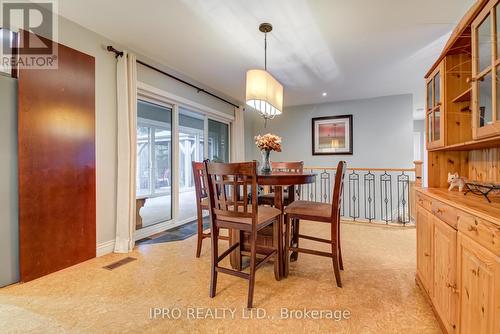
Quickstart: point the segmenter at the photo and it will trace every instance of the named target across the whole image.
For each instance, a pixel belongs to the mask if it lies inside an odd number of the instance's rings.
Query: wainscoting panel
[[[54,42],[58,50],[58,70],[30,70],[19,69],[19,214],[20,236],[20,280],[26,282],[81,262],[96,256],[96,208],[95,185],[95,61],[93,57]]]

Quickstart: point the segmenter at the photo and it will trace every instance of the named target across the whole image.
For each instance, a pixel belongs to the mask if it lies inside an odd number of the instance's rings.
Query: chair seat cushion
[[[259,206],[258,208],[257,225],[265,225],[270,222],[274,221],[275,218],[281,216],[281,211],[275,208],[266,206]],[[217,217],[218,220],[220,220],[238,223],[247,224],[252,225],[252,218],[226,216],[219,214]],[[249,206],[247,210],[251,213],[253,207]],[[239,211],[243,211],[243,207],[238,207]]]
[[[285,209],[285,213],[295,215],[299,215],[314,217],[330,218],[331,216],[332,206],[329,204],[311,201],[295,201],[289,205]]]

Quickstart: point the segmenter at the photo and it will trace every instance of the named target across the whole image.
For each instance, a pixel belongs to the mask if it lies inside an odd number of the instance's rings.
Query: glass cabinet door
[[[428,113],[430,114],[427,114],[427,142],[429,143],[433,141],[433,120],[432,113]]]
[[[487,69],[491,65],[492,43],[491,16],[487,15],[483,22],[479,24],[477,29],[478,65],[478,73],[480,73]]]
[[[478,16],[472,24],[473,52],[475,55],[475,61],[473,65],[473,130],[473,138],[477,139],[500,135],[500,106],[497,100],[500,96],[498,75],[500,74],[500,37],[497,31],[500,29],[500,9],[496,1],[490,1],[489,3]]]
[[[426,110],[431,110],[433,106],[433,80],[430,80],[427,84],[427,106]]]
[[[426,101],[427,105],[426,113],[427,123],[427,148],[432,149],[444,146],[444,127],[442,114],[444,110],[444,107],[442,103],[442,70],[444,67],[444,63],[442,63],[428,79],[426,91],[427,97]]]
[[[435,107],[439,106],[441,102],[440,85],[440,72],[438,72],[434,77],[433,81],[434,87],[434,102],[433,106]]]
[[[433,134],[433,140],[435,141],[439,141],[441,138],[441,113],[439,108],[435,110],[433,114],[434,114]]]
[[[492,123],[492,77],[490,72],[478,81],[478,96],[479,118],[479,127],[483,127]]]

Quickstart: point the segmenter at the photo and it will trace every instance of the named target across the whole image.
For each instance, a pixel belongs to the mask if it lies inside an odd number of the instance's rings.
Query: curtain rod
[[[168,73],[155,67],[145,63],[137,59],[137,63],[171,78],[191,87],[197,90],[198,93],[202,92],[217,99],[226,103],[236,108],[240,108],[239,106],[231,102],[204,89],[188,82],[178,77]],[[116,49],[112,46],[107,46],[107,50],[114,53],[116,58],[124,56],[124,52]]]

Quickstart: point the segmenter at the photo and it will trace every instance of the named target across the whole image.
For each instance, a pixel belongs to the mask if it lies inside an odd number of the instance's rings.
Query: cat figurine
[[[448,183],[450,183],[450,186],[448,190],[451,191],[456,187],[458,187],[460,193],[461,192],[462,192],[465,186],[465,178],[461,177],[460,177],[458,173],[448,173]]]

